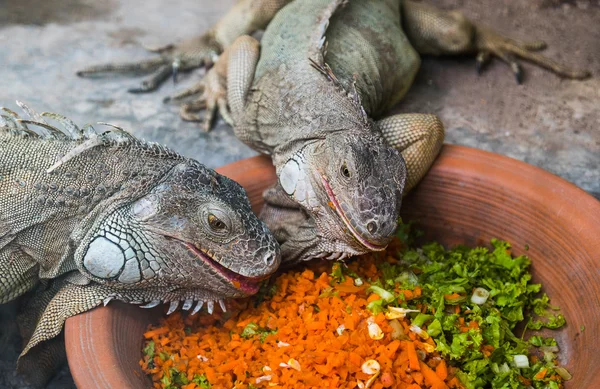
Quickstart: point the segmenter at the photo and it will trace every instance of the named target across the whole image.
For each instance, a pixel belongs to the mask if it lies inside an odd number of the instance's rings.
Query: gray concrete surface
[[[85,80],[75,77],[75,71],[87,65],[114,60],[149,58],[141,44],[155,46],[175,41],[201,33],[218,19],[234,1],[182,0],[161,1],[157,0],[0,0],[0,104],[16,110],[15,99],[23,100],[38,111],[53,111],[67,115],[79,123],[106,121],[121,125],[138,136],[165,144],[214,168],[255,154],[235,139],[231,129],[221,123],[207,135],[194,124],[179,121],[176,106],[162,104],[162,98],[177,89],[188,86],[202,74],[201,70],[183,76],[177,87],[169,82],[156,93],[145,95],[130,95],[125,89],[137,85],[140,79],[121,78],[98,80]],[[548,72],[526,64],[524,85],[517,85],[507,66],[495,60],[479,78],[475,72],[473,58],[426,58],[412,90],[395,112],[431,112],[440,115],[447,128],[447,142],[481,148],[510,156],[544,168],[574,183],[600,199],[600,21],[600,0],[484,0],[480,1],[430,0],[433,4],[449,9],[459,9],[472,19],[478,20],[514,37],[528,40],[545,39],[549,45],[546,54],[562,62],[592,70],[594,77],[585,81],[562,80]],[[0,308],[0,388],[27,388],[26,384],[12,372],[20,346],[15,334],[14,317],[15,303]],[[48,387],[55,389],[74,387],[66,368]]]

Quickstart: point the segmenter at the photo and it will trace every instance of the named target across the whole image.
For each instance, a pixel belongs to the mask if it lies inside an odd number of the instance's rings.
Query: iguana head
[[[354,131],[332,132],[322,140],[310,143],[290,158],[278,171],[280,183],[285,192],[304,207],[312,216],[321,236],[328,242],[328,246],[318,248],[328,253],[327,257],[332,259],[384,249],[391,240],[397,225],[403,189],[406,177],[406,168],[404,160],[398,151],[387,144],[380,135],[375,132]]]
[[[253,214],[244,190],[241,186],[194,161],[184,159],[159,182],[148,188],[142,197],[103,213],[88,232],[76,252],[76,260],[79,270],[93,281],[114,287],[117,298],[139,303],[149,302],[151,307],[161,302],[171,302],[174,310],[181,300],[185,309],[189,309],[194,301],[199,301],[197,307],[208,301],[210,312],[214,301],[222,302],[221,298],[246,296],[258,292],[258,282],[274,272],[280,264],[279,246],[265,225]],[[132,290],[129,298],[127,290]]]

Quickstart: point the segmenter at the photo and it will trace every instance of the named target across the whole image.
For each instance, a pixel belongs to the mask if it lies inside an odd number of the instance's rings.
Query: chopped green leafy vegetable
[[[254,305],[257,306],[266,299],[273,297],[276,293],[276,286],[273,282],[272,284],[270,278],[261,282],[259,290],[254,299]]]
[[[155,345],[154,341],[150,340],[144,348],[143,351],[144,355],[148,356],[150,359],[154,357],[155,353]]]
[[[181,372],[175,368],[169,368],[169,374],[166,374],[162,377],[161,382],[164,386],[164,389],[179,389],[182,385],[186,385],[190,383],[185,373]],[[210,386],[207,381],[208,386],[199,386],[202,388],[209,388]]]
[[[425,330],[435,341],[437,350],[455,366],[460,368],[458,376],[467,389],[484,388],[558,388],[566,371],[558,367],[556,361],[557,344],[554,339],[536,335],[525,341],[513,334],[517,324],[524,323],[526,329],[532,330],[561,328],[566,322],[564,316],[554,312],[559,308],[551,306],[547,294],[540,294],[541,285],[532,283],[529,270],[531,262],[527,256],[512,257],[510,244],[496,239],[491,239],[492,250],[483,247],[471,248],[460,246],[447,250],[438,243],[431,243],[418,248],[406,248],[397,255],[397,264],[383,263],[378,267],[383,277],[372,281],[370,290],[381,298],[370,302],[367,307],[375,314],[386,311],[388,306],[398,306],[411,309],[421,307],[421,313],[410,314],[412,325]],[[413,243],[409,226],[400,225],[397,236],[404,242]],[[416,287],[422,288],[422,295],[406,301],[401,293]]]
[[[392,302],[395,298],[395,296],[390,292],[376,285],[370,285],[369,290],[373,292],[379,296],[384,301],[388,303]]]
[[[154,363],[153,360],[155,353],[155,344],[151,339],[143,349],[143,353],[148,359],[148,364],[150,368],[154,367]]]
[[[259,339],[262,344],[268,335],[275,334],[277,333],[277,330],[271,330],[259,327],[256,323],[251,322],[246,325],[240,335],[243,338],[250,338],[254,336],[259,335]]]
[[[165,361],[170,358],[169,354],[167,352],[161,351],[159,354],[160,359],[163,361]]]
[[[335,262],[332,267],[332,271],[331,275],[336,282],[340,283],[345,281],[345,277],[344,275],[342,266],[343,266],[341,262]]]
[[[199,388],[203,389],[207,389],[211,387],[211,385],[204,374],[200,375],[199,374],[195,374],[191,382],[195,383]]]

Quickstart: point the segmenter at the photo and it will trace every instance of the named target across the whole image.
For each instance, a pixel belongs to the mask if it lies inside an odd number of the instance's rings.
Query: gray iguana
[[[23,120],[5,108],[0,123],[0,303],[5,303],[32,291],[18,321],[25,345],[18,363],[18,370],[36,384],[44,384],[65,356],[61,331],[67,318],[113,300],[152,307],[168,302],[170,314],[180,306],[195,313],[205,306],[211,314],[216,302],[225,310],[223,298],[246,296],[257,292],[260,281],[275,271],[281,262],[279,246],[270,231],[252,212],[245,192],[240,185],[195,161],[157,144],[141,141],[119,128],[98,135],[90,125],[80,130],[72,121],[60,115],[44,113],[40,115],[20,103],[31,119]],[[61,123],[65,132],[47,123],[48,118]]]
[[[586,78],[589,72],[569,70],[535,52],[545,47],[542,42],[524,43],[505,38],[489,29],[470,21],[460,13],[443,11],[418,2],[394,0],[345,1],[335,0],[240,0],[213,28],[198,38],[160,50],[160,57],[137,63],[100,65],[78,72],[81,77],[105,72],[156,71],[152,76],[132,92],[152,91],[171,74],[214,62],[202,82],[172,97],[179,99],[200,93],[199,98],[182,106],[180,115],[186,120],[200,120],[195,111],[207,109],[203,127],[209,129],[216,111],[233,126],[237,137],[258,151],[272,156],[279,180],[276,187],[265,192],[265,207],[260,215],[281,243],[283,260],[292,262],[317,257],[335,259],[385,248],[395,229],[402,195],[422,178],[440,150],[444,134],[443,126],[435,116],[418,114],[383,117],[384,113],[402,99],[409,88],[420,65],[419,53],[436,55],[470,53],[476,54],[479,69],[493,55],[509,63],[519,82],[522,74],[515,56],[531,61],[564,77]],[[248,35],[265,28],[261,42]]]

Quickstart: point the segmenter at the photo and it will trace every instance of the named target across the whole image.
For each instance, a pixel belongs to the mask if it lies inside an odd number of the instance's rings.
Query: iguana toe
[[[206,132],[210,131],[214,121],[217,110],[225,121],[232,126],[233,122],[228,106],[227,99],[227,89],[224,78],[217,68],[213,67],[207,73],[203,79],[195,85],[179,92],[164,100],[166,102],[172,100],[181,100],[187,97],[195,96],[193,100],[182,105],[180,109],[180,116],[183,120],[188,121],[200,122],[202,127]],[[198,112],[206,110],[204,116],[199,115]]]
[[[493,55],[509,65],[515,77],[516,81],[520,84],[523,77],[521,67],[516,59],[517,57],[549,70],[558,75],[565,78],[576,79],[584,79],[590,77],[591,73],[585,70],[572,69],[536,52],[546,48],[546,43],[542,41],[525,42],[508,38],[501,35],[483,26],[476,25],[476,37],[475,44],[479,54],[477,58],[478,71],[486,61],[488,55]]]

